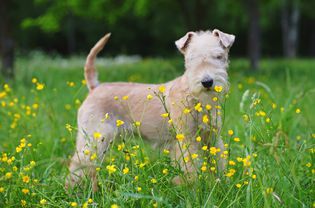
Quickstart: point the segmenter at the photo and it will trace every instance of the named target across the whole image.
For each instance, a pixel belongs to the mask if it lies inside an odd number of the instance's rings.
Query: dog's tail
[[[95,45],[90,51],[90,52],[87,57],[84,69],[85,75],[84,73],[85,77],[86,83],[89,90],[90,91],[97,87],[98,84],[97,73],[95,69],[95,65],[94,62],[97,55],[103,48],[107,42],[111,34],[109,33],[108,33],[98,41]]]

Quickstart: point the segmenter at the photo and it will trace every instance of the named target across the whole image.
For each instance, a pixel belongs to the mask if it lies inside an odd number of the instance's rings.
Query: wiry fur
[[[119,83],[106,83],[98,85],[94,65],[94,61],[98,52],[103,48],[110,35],[106,35],[94,46],[87,58],[85,69],[85,75],[88,87],[90,91],[89,94],[78,111],[78,130],[76,150],[70,165],[70,174],[67,180],[67,186],[72,186],[78,183],[81,177],[86,173],[92,177],[94,190],[97,186],[95,172],[89,156],[84,155],[83,151],[87,149],[92,150],[96,148],[99,159],[102,159],[111,141],[123,130],[134,131],[133,123],[136,121],[141,121],[141,125],[139,129],[142,136],[155,144],[163,144],[168,143],[173,157],[182,165],[184,171],[189,172],[193,172],[193,166],[189,163],[184,165],[181,159],[184,155],[180,155],[180,147],[169,132],[169,126],[166,119],[160,116],[165,111],[160,100],[156,97],[149,101],[147,99],[147,95],[157,91],[160,85],[117,82]],[[197,101],[206,104],[213,102],[211,98],[217,94],[213,90],[205,89],[200,82],[206,77],[211,77],[214,81],[214,85],[223,86],[226,90],[228,87],[228,77],[227,73],[228,61],[228,51],[234,41],[234,36],[222,32],[218,30],[213,31],[189,32],[182,38],[175,42],[177,47],[185,57],[185,73],[181,76],[172,81],[163,84],[165,87],[166,105],[170,112],[170,116],[178,132],[185,133],[187,139],[191,142],[188,148],[190,152],[196,152],[198,147],[195,143],[193,138],[197,130],[197,126],[192,117],[187,117],[183,118],[183,109],[186,107],[193,108]],[[101,133],[103,138],[97,141],[93,139],[93,133],[97,131]],[[115,96],[119,97],[128,96],[129,100],[120,102],[113,99]],[[117,127],[115,122],[118,118],[126,123],[121,127]],[[219,120],[219,116],[215,110],[211,111],[212,119]],[[223,150],[223,142],[219,139],[217,143]],[[106,112],[110,117],[110,119],[104,119]],[[220,122],[216,128],[220,128]]]

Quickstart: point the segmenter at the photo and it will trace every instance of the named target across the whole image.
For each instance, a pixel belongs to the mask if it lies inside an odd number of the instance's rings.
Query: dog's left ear
[[[190,41],[191,41],[191,39],[195,34],[195,32],[187,32],[185,36],[176,41],[175,42],[176,45],[179,51],[183,54],[185,54],[185,52],[188,46]]]
[[[226,48],[230,48],[234,42],[235,38],[235,36],[233,35],[222,32],[220,30],[216,29],[215,28],[212,32],[213,35],[217,37],[219,37],[221,44]]]

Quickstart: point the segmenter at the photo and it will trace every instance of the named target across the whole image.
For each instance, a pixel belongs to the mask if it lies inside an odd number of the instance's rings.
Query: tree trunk
[[[259,4],[258,0],[247,0],[247,5],[249,20],[248,43],[248,53],[250,61],[250,66],[252,70],[257,70],[259,66],[259,61],[261,53],[261,38],[260,19]]]
[[[74,18],[72,14],[69,14],[67,17],[67,26],[66,30],[67,40],[67,49],[69,54],[71,54],[76,51],[76,46],[75,29],[75,22]]]
[[[312,19],[310,22],[310,27],[311,29],[310,34],[311,32],[310,37],[310,50],[309,48],[310,52],[309,50],[311,56],[315,57],[315,19]]]
[[[13,39],[11,35],[9,18],[8,9],[9,0],[1,0],[0,3],[0,12],[1,16],[0,21],[0,39],[1,59],[2,61],[1,72],[6,79],[13,78],[14,76],[14,43]]]
[[[300,12],[299,7],[297,1],[293,0],[282,0],[281,17],[282,32],[283,42],[283,50],[284,56],[288,58],[292,58],[296,57],[297,53],[298,37],[298,25],[300,17]]]

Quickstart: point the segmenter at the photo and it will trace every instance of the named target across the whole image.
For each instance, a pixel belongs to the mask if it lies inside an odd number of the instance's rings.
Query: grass
[[[19,58],[16,64],[17,72],[16,81],[1,85],[0,96],[0,166],[0,207],[69,207],[73,206],[104,207],[116,206],[123,207],[315,207],[315,187],[314,183],[315,169],[314,159],[315,147],[315,110],[314,106],[315,82],[315,60],[262,60],[260,72],[254,73],[247,71],[248,61],[240,59],[232,60],[229,71],[231,86],[230,93],[224,105],[224,122],[222,137],[228,148],[228,158],[230,162],[225,173],[221,174],[214,169],[216,156],[200,151],[198,160],[203,161],[202,154],[210,155],[211,161],[206,164],[207,170],[203,173],[198,167],[198,180],[187,185],[176,186],[171,183],[172,178],[181,173],[177,167],[172,165],[169,157],[163,150],[153,151],[149,145],[136,135],[130,135],[125,138],[124,149],[134,154],[129,161],[120,149],[123,141],[117,141],[111,146],[112,150],[104,163],[98,163],[100,180],[100,191],[93,194],[89,180],[85,181],[84,185],[68,192],[63,188],[69,160],[74,151],[75,143],[76,111],[87,93],[87,89],[81,82],[83,78],[82,60],[78,58],[68,61],[58,58],[36,57],[30,58]],[[147,59],[140,61],[117,64],[111,60],[99,61],[100,81],[125,81],[159,83],[170,80],[183,73],[183,64],[181,59]],[[116,172],[109,174],[108,165],[115,165]],[[128,174],[122,173],[125,167],[129,168]],[[228,130],[233,130],[233,135],[228,135]],[[45,87],[39,91],[41,82]],[[235,142],[235,137],[241,138],[239,142]],[[37,84],[31,82],[35,76]]]

